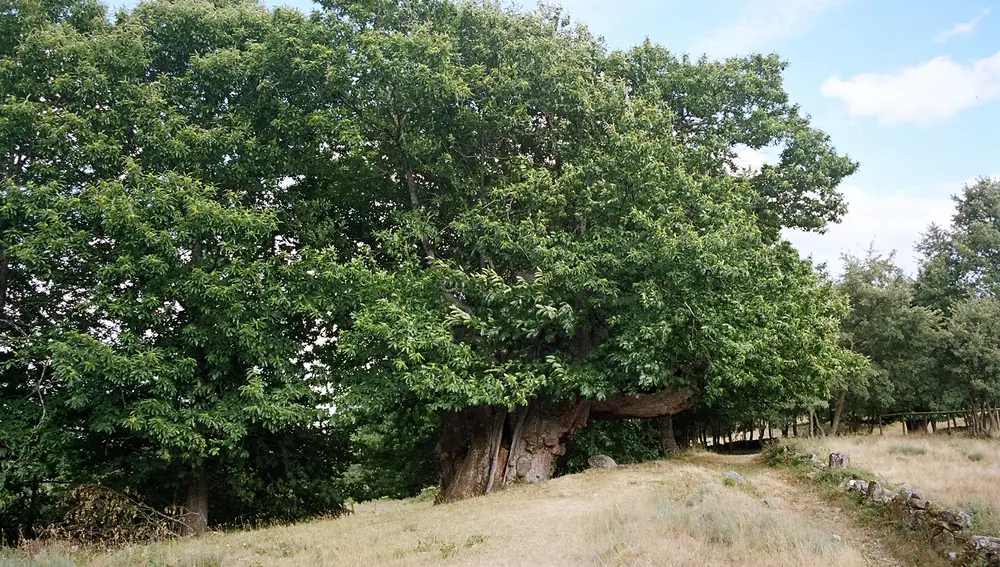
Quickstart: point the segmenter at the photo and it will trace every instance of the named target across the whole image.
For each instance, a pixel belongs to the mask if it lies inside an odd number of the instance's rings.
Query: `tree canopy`
[[[844,373],[859,372],[863,362],[839,341],[846,303],[780,235],[783,227],[821,231],[846,211],[836,186],[858,166],[838,152],[781,87],[785,62],[771,54],[716,61],[677,55],[651,43],[615,52],[553,6],[526,12],[486,4],[441,0],[324,2],[311,15],[244,2],[154,0],[111,16],[95,1],[18,1],[0,16],[0,142],[4,158],[0,213],[0,513],[5,535],[57,512],[57,484],[99,483],[139,490],[150,502],[183,504],[194,532],[213,522],[295,517],[337,509],[347,490],[340,477],[352,459],[386,464],[378,448],[409,429],[434,438],[444,501],[481,494],[516,481],[548,479],[569,438],[591,421],[670,416],[691,408],[714,408],[737,421],[788,415],[824,400]],[[758,171],[736,170],[737,153],[772,147],[779,158]]]

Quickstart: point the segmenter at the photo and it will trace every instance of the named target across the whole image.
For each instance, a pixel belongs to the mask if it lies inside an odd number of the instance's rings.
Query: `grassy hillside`
[[[822,565],[855,566],[943,565],[948,563],[919,538],[867,519],[851,506],[842,509],[843,499],[785,469],[764,467],[755,455],[731,456],[692,452],[674,459],[565,476],[542,484],[515,486],[499,493],[443,506],[433,506],[430,498],[363,503],[346,517],[250,531],[211,534],[198,539],[164,542],[105,552],[80,550],[55,543],[0,556],[0,567],[91,567],[414,566],[700,566],[781,567]],[[905,484],[922,489],[930,498],[975,512],[977,533],[1000,533],[1000,443],[939,434],[907,436],[888,430],[886,436],[798,439],[797,447],[823,455],[835,450],[849,452],[854,463],[875,472],[891,484]],[[741,486],[725,479],[731,469],[747,479]]]
[[[851,455],[852,463],[876,472],[891,484],[905,484],[918,488],[929,498],[943,504],[975,512],[978,532],[1000,535],[1000,444],[994,439],[976,439],[959,436],[949,436],[941,432],[935,435],[903,435],[898,424],[882,436],[864,436],[799,440],[798,444],[803,449],[823,456],[834,450],[845,451]]]
[[[679,459],[567,476],[539,485],[516,486],[504,492],[444,506],[434,506],[428,501],[379,501],[357,506],[353,515],[342,518],[253,531],[215,534],[196,540],[168,542],[124,549],[110,553],[46,552],[31,562],[9,558],[4,565],[78,565],[92,567],[172,566],[391,566],[481,565],[580,566],[659,565],[669,566],[736,565],[743,567],[828,565],[849,566],[898,564],[881,548],[877,538],[853,527],[843,514],[778,471],[761,467],[753,457],[729,457],[697,453]],[[727,470],[736,470],[749,481],[741,487],[724,481]]]

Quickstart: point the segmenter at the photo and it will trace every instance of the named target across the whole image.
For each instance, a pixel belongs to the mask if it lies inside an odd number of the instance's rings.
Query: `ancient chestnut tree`
[[[843,206],[835,185],[855,168],[789,103],[781,85],[782,61],[761,55],[719,63],[679,58],[650,43],[627,52],[610,53],[584,28],[573,26],[559,11],[546,8],[527,14],[462,3],[418,2],[389,7],[379,2],[328,3],[329,13],[351,28],[346,64],[351,78],[339,93],[358,138],[343,153],[369,169],[386,225],[347,263],[334,269],[356,292],[357,306],[339,338],[349,389],[376,397],[403,390],[441,413],[441,436],[437,447],[444,502],[485,493],[510,483],[548,479],[567,439],[594,419],[653,418],[678,413],[698,398],[753,391],[787,395],[802,391],[821,392],[846,360],[837,342],[840,305],[778,234],[783,226],[818,229],[839,218]],[[754,173],[733,170],[737,149],[778,146],[779,160]]]

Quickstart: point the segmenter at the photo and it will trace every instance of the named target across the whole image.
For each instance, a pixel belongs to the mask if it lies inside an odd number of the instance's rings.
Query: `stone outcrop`
[[[886,489],[877,481],[847,479],[840,486],[845,491],[858,493],[866,505],[885,506],[890,516],[903,525],[927,535],[935,548],[947,552],[961,545],[963,541],[967,542],[961,553],[948,553],[960,566],[985,565],[991,567],[1000,567],[1000,539],[983,536],[966,536],[967,532],[972,526],[972,517],[964,511],[944,508],[924,498],[920,491],[909,487],[903,487],[894,493]]]
[[[850,492],[856,492],[860,494],[864,502],[872,504],[884,505],[890,502],[894,496],[892,492],[882,487],[881,483],[877,481],[870,481],[847,479],[841,485],[841,489]]]
[[[894,492],[885,488],[880,481],[847,478],[840,485],[840,490],[858,494],[863,505],[884,507],[890,516],[903,525],[927,535],[934,546],[946,554],[961,567],[983,566],[988,567],[1000,567],[1000,538],[968,534],[973,524],[973,517],[965,511],[945,508],[925,498],[919,490],[904,486]],[[792,454],[794,461],[810,463],[818,471],[828,467],[813,454]],[[837,452],[829,455],[828,468],[846,468],[849,463],[847,454]]]
[[[829,468],[847,468],[849,465],[849,456],[847,453],[839,452],[834,452],[829,455],[828,464]]]
[[[972,536],[962,553],[958,558],[958,564],[962,567],[1000,567],[1000,538],[989,537],[985,536]]]

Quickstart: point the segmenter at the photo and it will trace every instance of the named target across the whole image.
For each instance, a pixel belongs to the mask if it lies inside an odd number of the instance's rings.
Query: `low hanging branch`
[[[665,389],[655,393],[630,395],[616,395],[591,404],[590,417],[594,419],[604,420],[627,419],[650,419],[668,416],[676,414],[690,406],[694,398],[694,391],[687,389]]]

